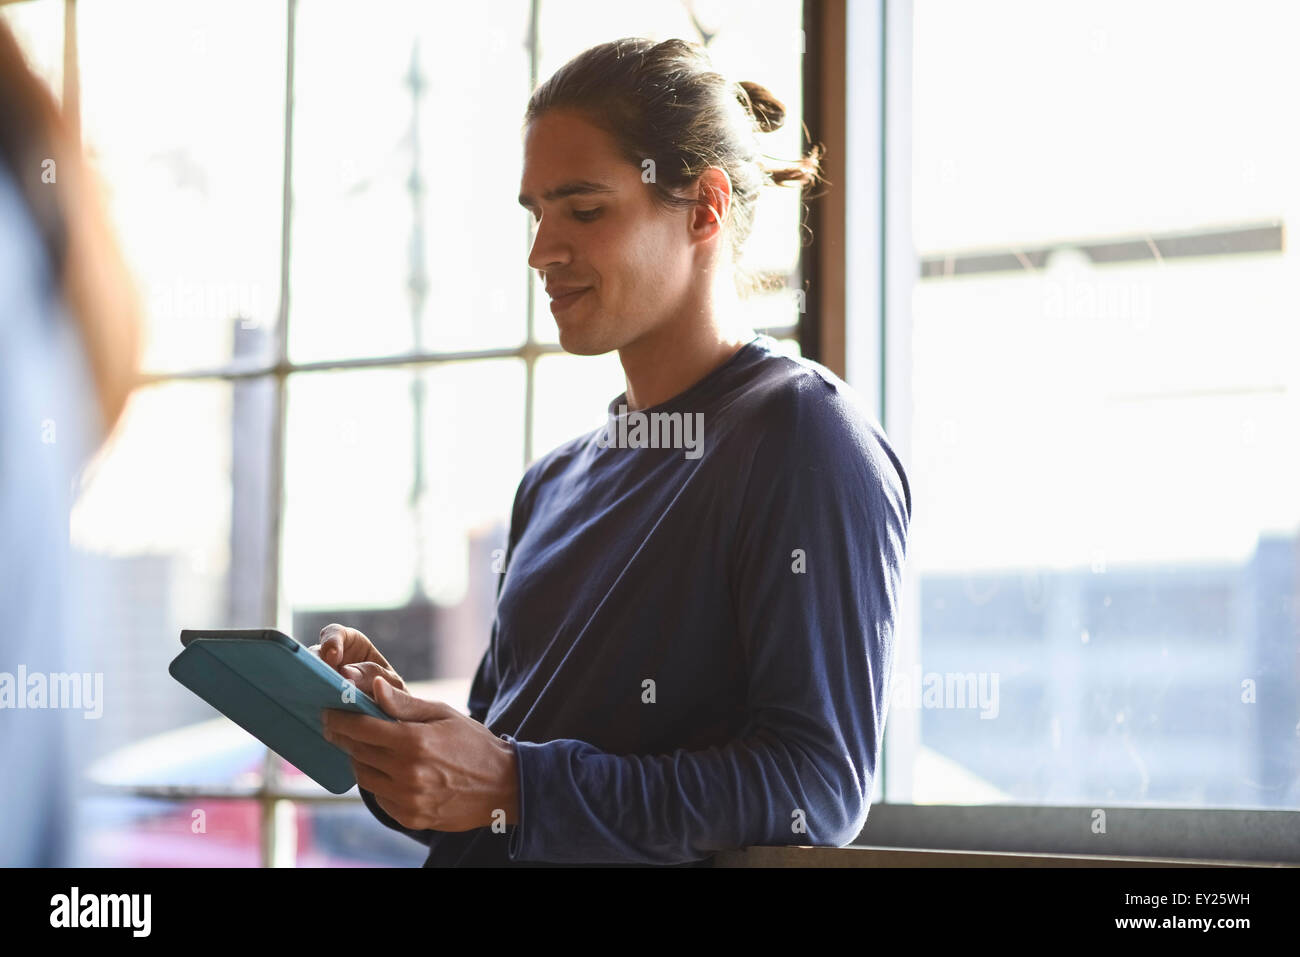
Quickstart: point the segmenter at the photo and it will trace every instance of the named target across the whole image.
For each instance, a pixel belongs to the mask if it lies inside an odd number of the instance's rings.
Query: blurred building
[[[921,656],[925,673],[998,675],[997,717],[984,721],[973,708],[921,707],[921,741],[1017,799],[1046,803],[1126,802],[1271,807],[1295,806],[1300,769],[1300,627],[1300,538],[1262,538],[1250,560],[1241,564],[1135,567],[1049,572],[1034,570],[996,574],[933,574],[920,577]]]

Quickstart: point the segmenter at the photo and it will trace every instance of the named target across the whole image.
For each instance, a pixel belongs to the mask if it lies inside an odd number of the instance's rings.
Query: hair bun
[[[780,128],[783,124],[786,110],[783,103],[774,97],[764,86],[754,82],[744,81],[738,84],[741,89],[737,97],[754,118],[760,132],[771,132]]]

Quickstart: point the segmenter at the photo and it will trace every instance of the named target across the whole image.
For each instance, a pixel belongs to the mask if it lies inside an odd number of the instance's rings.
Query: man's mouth
[[[552,296],[550,306],[552,313],[555,314],[566,309],[580,298],[587,292],[590,291],[591,287],[584,287],[562,292],[562,294]]]

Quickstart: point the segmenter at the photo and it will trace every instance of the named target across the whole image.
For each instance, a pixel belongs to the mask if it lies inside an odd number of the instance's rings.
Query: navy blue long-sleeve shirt
[[[649,447],[622,395],[609,404],[609,425],[562,445],[530,466],[517,488],[491,640],[470,687],[469,714],[517,748],[520,788],[518,825],[453,833],[404,829],[362,791],[363,800],[380,821],[430,846],[426,866],[546,863],[707,864],[717,850],[757,845],[835,845],[850,843],[865,825],[884,728],[900,582],[912,505],[905,470],[879,426],[854,390],[819,364],[782,355],[771,338],[760,334],[702,380],[666,403],[641,411],[643,424],[691,421],[702,429],[660,435],[682,447]]]

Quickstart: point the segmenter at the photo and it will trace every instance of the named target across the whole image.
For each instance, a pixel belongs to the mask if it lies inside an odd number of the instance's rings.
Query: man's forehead
[[[520,189],[521,197],[551,199],[583,192],[613,191],[618,174],[619,159],[605,133],[579,118],[561,113],[542,117],[530,124],[525,139]]]

